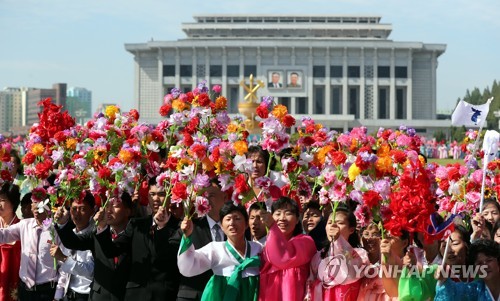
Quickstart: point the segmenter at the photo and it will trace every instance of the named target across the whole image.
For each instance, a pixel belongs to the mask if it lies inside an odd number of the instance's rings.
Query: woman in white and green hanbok
[[[262,248],[260,244],[245,240],[245,231],[248,226],[248,216],[244,207],[235,205],[228,202],[220,211],[222,229],[227,237],[227,242],[212,242],[196,251],[190,239],[193,228],[193,222],[185,217],[181,224],[181,229],[184,233],[181,243],[178,256],[178,265],[180,273],[188,278],[212,269],[214,274],[205,287],[201,300],[216,300],[231,301],[235,300],[246,301],[254,301],[258,299],[260,255]]]

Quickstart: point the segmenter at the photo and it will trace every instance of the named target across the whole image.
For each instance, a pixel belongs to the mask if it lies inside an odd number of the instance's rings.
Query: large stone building
[[[435,130],[449,125],[449,121],[436,120],[436,72],[439,56],[444,53],[447,45],[393,41],[389,39],[392,28],[391,24],[380,23],[380,16],[352,16],[330,15],[319,16],[273,15],[202,15],[194,17],[195,22],[181,24],[187,38],[174,41],[153,41],[125,45],[126,50],[134,55],[135,69],[135,104],[145,121],[154,123],[161,120],[158,111],[164,95],[172,86],[191,91],[201,80],[207,80],[210,85],[219,84],[223,86],[223,93],[229,100],[229,111],[237,114],[237,103],[243,100],[245,92],[239,83],[251,74],[267,84],[258,92],[260,96],[268,95],[273,96],[296,116],[309,116],[331,128],[343,130],[362,125],[374,130],[380,127],[396,127],[402,124],[415,127],[420,132],[430,134]]]

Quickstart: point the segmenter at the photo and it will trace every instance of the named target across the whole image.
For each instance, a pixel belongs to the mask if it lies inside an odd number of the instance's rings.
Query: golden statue
[[[239,112],[247,118],[244,123],[248,131],[252,134],[256,134],[261,132],[261,131],[258,125],[258,121],[255,120],[256,113],[256,109],[259,105],[257,102],[258,98],[256,94],[259,89],[265,86],[264,82],[257,80],[257,84],[254,86],[254,79],[253,74],[250,74],[249,79],[249,84],[247,87],[245,80],[241,80],[240,84],[245,90],[248,94],[244,98],[245,102],[240,102],[238,105]]]

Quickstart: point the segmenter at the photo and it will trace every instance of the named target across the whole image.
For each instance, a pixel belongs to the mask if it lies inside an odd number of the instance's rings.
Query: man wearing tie
[[[282,83],[281,85],[280,80],[281,76],[279,72],[272,72],[271,78],[271,82],[268,83],[268,87],[271,88],[282,88]]]
[[[213,178],[210,185],[205,192],[211,207],[210,212],[205,217],[193,220],[195,226],[190,237],[195,249],[200,249],[212,241],[223,241],[225,237],[221,228],[220,217],[220,210],[228,199],[227,194],[221,190],[217,178]],[[206,285],[213,273],[210,269],[209,271],[194,277],[185,277],[181,275],[180,278],[179,291],[177,295],[177,301],[199,301]],[[174,241],[179,245],[183,234],[181,230],[179,229],[172,239]]]
[[[19,273],[20,280],[19,284],[18,295],[19,300],[48,301],[57,300],[63,297],[67,279],[67,275],[59,271],[59,265],[54,266],[54,259],[50,253],[51,243],[60,244],[59,238],[56,234],[53,243],[52,239],[51,230],[52,225],[50,221],[48,223],[44,221],[49,217],[50,211],[48,200],[39,202],[33,202],[31,206],[34,218],[23,219],[20,222],[9,227],[0,229],[0,243],[10,243],[21,240],[21,267]]]

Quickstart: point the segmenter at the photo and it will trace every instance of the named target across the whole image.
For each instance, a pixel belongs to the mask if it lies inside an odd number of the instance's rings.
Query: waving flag
[[[488,130],[485,134],[483,141],[483,148],[485,159],[484,157],[485,162],[490,162],[496,159],[498,151],[498,145],[500,138],[500,134],[496,131],[492,130]]]
[[[485,104],[479,105],[473,105],[462,100],[459,102],[452,115],[452,125],[455,126],[478,127],[483,126],[489,111],[490,104],[493,98],[489,98]]]
[[[443,222],[439,224],[435,214],[431,214],[430,217],[431,224],[428,227],[427,232],[430,237],[434,240],[444,240],[448,238],[450,234],[454,231],[454,219],[457,215],[458,214],[453,214],[447,219]]]

